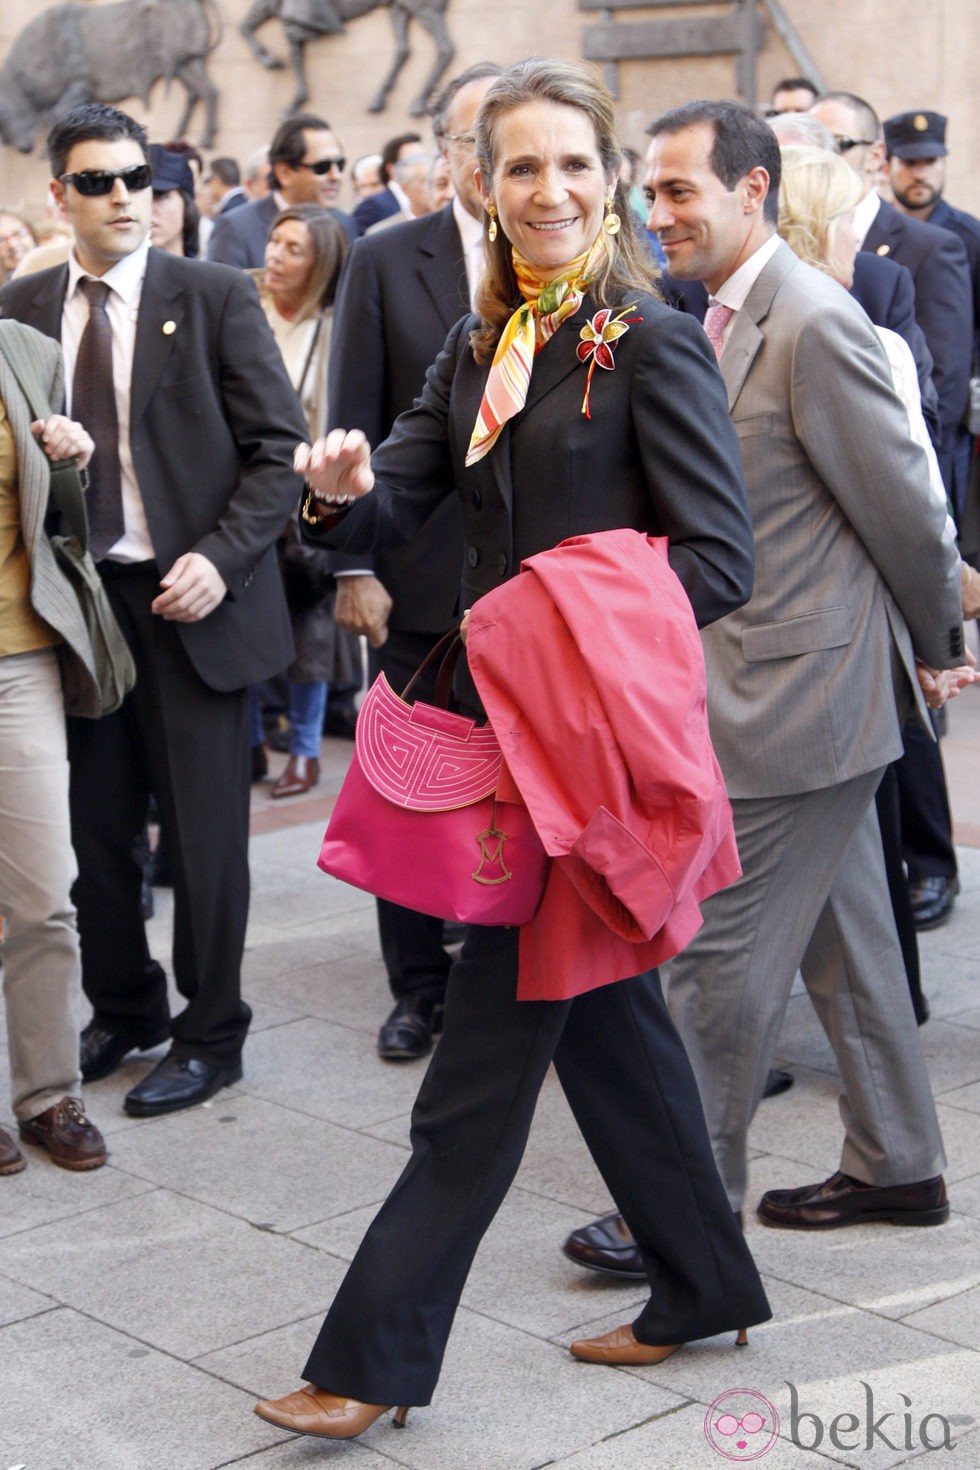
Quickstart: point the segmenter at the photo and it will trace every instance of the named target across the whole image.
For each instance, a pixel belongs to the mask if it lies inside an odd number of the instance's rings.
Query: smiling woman
[[[454,326],[418,400],[371,459],[364,435],[339,429],[296,453],[312,488],[303,509],[307,539],[359,554],[410,539],[449,495],[459,497],[465,537],[460,609],[492,592],[501,609],[532,580],[517,574],[524,560],[544,551],[567,567],[565,540],[607,531],[664,537],[682,611],[704,625],[744,602],[751,587],[753,551],[738,448],[717,366],[700,325],[666,306],[654,293],[649,253],[639,241],[621,182],[611,99],[589,71],[562,62],[537,60],[516,65],[491,82],[474,122],[488,260],[474,315]],[[261,1417],[292,1431],[333,1439],[356,1436],[392,1404],[428,1404],[473,1255],[520,1162],[539,1090],[552,1061],[598,1166],[638,1237],[654,1290],[633,1324],[571,1350],[591,1362],[659,1364],[685,1341],[764,1320],[769,1311],[759,1279],[716,1173],[690,1067],[667,1015],[654,965],[673,951],[660,915],[625,938],[590,910],[557,858],[539,915],[519,929],[470,925],[447,984],[443,1031],[412,1116],[412,1157],[357,1252],[303,1372],[309,1387],[256,1407]],[[467,650],[480,659],[559,671],[552,697],[542,693],[570,788],[581,788],[590,762],[581,752],[580,701],[549,620],[522,619],[518,651],[475,612]],[[636,668],[627,666],[620,640],[630,592],[648,593],[650,582],[617,562],[591,623],[613,706],[628,719],[638,706],[631,691],[666,677],[651,636]],[[468,715],[485,718],[469,669],[457,672],[457,698]],[[594,796],[602,811],[618,780],[598,778]],[[657,844],[657,863],[678,860],[670,841]],[[656,723],[639,718],[644,749]],[[623,790],[650,786],[623,773]],[[364,502],[337,511],[345,495]],[[528,677],[537,701],[544,681]]]

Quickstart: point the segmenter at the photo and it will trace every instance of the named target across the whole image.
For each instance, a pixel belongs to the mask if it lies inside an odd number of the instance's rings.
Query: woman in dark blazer
[[[474,317],[454,328],[415,408],[402,416],[371,462],[363,435],[339,430],[297,455],[312,487],[304,508],[309,534],[356,553],[411,536],[444,496],[459,494],[465,516],[461,608],[517,573],[522,559],[576,534],[626,527],[669,538],[671,562],[702,625],[741,605],[751,592],[754,545],[723,386],[702,329],[657,299],[617,173],[619,158],[609,97],[589,74],[565,63],[530,61],[512,68],[491,86],[477,119],[477,144],[487,218],[488,267]],[[770,1313],[757,1273],[716,1174],[692,1072],[665,1009],[656,972],[612,983],[565,1002],[517,1002],[518,929],[470,927],[447,989],[444,1030],[412,1114],[412,1158],[368,1231],[322,1327],[304,1374],[310,1386],[256,1410],[287,1430],[331,1438],[355,1436],[392,1404],[428,1404],[472,1258],[520,1163],[541,1082],[552,1061],[598,1167],[640,1244],[651,1285],[651,1298],[633,1325],[571,1347],[576,1356],[594,1362],[656,1363],[687,1341],[763,1321]],[[460,698],[475,706],[476,692],[464,678]],[[589,376],[598,340],[607,348]],[[346,497],[367,498],[351,511]]]

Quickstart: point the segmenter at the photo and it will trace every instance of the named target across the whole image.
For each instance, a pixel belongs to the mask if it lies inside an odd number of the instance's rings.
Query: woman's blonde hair
[[[316,315],[333,303],[342,267],[350,247],[346,232],[337,220],[328,210],[313,204],[301,204],[285,208],[276,215],[270,227],[268,239],[280,225],[289,221],[298,221],[307,227],[313,254],[310,278],[302,304],[295,314],[295,320],[300,321]]]
[[[485,192],[491,197],[500,119],[518,107],[534,101],[545,100],[584,112],[591,122],[603,171],[615,181],[611,190],[612,208],[622,220],[619,235],[609,238],[608,258],[589,289],[600,306],[616,305],[624,295],[638,291],[656,294],[657,267],[640,237],[626,187],[618,177],[623,155],[616,134],[612,97],[588,69],[569,62],[531,58],[509,67],[488,89],[475,120],[475,147]],[[486,267],[475,302],[483,323],[469,338],[477,361],[489,360],[520,296],[511,256],[511,244],[500,228],[492,244],[487,235],[488,218],[483,224]]]
[[[782,149],[782,178],[779,192],[778,233],[799,257],[823,272],[838,277],[845,273],[845,266],[835,256],[835,238],[839,219],[855,207],[860,194],[860,182],[856,174],[839,155],[820,148],[805,146],[787,146]]]

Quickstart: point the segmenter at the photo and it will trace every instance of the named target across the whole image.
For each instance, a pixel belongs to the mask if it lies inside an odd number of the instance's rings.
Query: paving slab
[[[724,1470],[728,1464],[739,1462],[733,1457],[729,1460],[709,1443],[705,1430],[708,1407],[701,1404],[688,1404],[658,1416],[628,1431],[599,1442],[566,1458],[549,1462],[553,1470]],[[755,1461],[766,1470],[827,1470],[828,1460],[820,1454],[801,1449],[784,1439],[778,1437],[763,1458]],[[747,1441],[746,1464],[753,1448],[751,1441]],[[768,1426],[763,1432],[768,1443],[771,1430]],[[766,1406],[759,1403],[762,1414],[768,1414]],[[725,1407],[719,1406],[719,1418]]]
[[[7,1238],[3,1248],[3,1269],[13,1280],[42,1292],[150,1345],[186,1360],[326,1307],[336,1286],[335,1264],[327,1256],[170,1191],[155,1189],[147,1194]]]
[[[4,1276],[0,1276],[0,1326],[19,1321],[57,1308],[58,1304],[54,1299],[44,1294],[31,1290]]]
[[[80,1218],[93,1213],[97,1214],[106,1206],[146,1192],[150,1186],[115,1169],[111,1164],[94,1171],[71,1171],[55,1166],[41,1149],[26,1149],[27,1167],[21,1173],[0,1179],[0,1238],[16,1235],[33,1230],[54,1220]],[[0,1252],[0,1270],[6,1266],[7,1250],[6,1246]],[[109,1129],[100,1115],[99,1125],[108,1139]]]
[[[78,1312],[63,1308],[47,1315],[0,1329],[0,1361],[3,1365],[3,1405],[0,1417],[0,1464],[35,1470],[207,1470],[270,1445],[276,1437],[272,1429],[250,1413],[247,1395],[164,1352],[152,1351],[136,1339]]]
[[[309,1017],[263,1032],[248,1041],[247,1072],[242,1087],[249,1095],[266,1099],[351,1129],[366,1129],[379,1122],[405,1116],[410,1111],[425,1071],[421,1067],[385,1065],[377,1055],[374,1035]],[[336,1169],[336,1162],[326,1162],[326,1169]]]
[[[733,1388],[752,1388],[775,1404],[786,1432],[792,1405],[790,1384],[795,1386],[798,1411],[817,1415],[826,1427],[840,1414],[852,1413],[863,1422],[868,1399],[864,1384],[869,1383],[876,1416],[892,1413],[891,1425],[901,1427],[907,1407],[901,1395],[910,1399],[916,1427],[926,1414],[956,1415],[960,1423],[973,1423],[977,1412],[976,1381],[977,1355],[925,1332],[764,1276],[774,1314],[773,1321],[751,1330],[748,1349],[731,1350],[731,1339],[717,1338],[688,1347],[656,1367],[600,1370],[639,1376],[706,1406]],[[837,1463],[871,1465],[880,1470],[902,1464],[910,1452],[901,1441],[898,1451],[880,1442],[857,1457],[831,1445],[826,1428],[818,1450]],[[591,1324],[590,1331],[603,1332],[618,1324],[614,1317]],[[815,1425],[799,1438],[810,1448],[817,1437]]]
[[[368,1203],[378,1206],[404,1165],[404,1152],[295,1110],[238,1092],[234,1097],[221,1093],[210,1106],[158,1119],[137,1134],[129,1131],[115,1139],[116,1166],[148,1181],[231,1214],[247,1222],[281,1234]]]

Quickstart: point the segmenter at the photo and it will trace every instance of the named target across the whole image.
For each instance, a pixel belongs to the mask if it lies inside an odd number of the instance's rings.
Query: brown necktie
[[[704,329],[713,347],[716,358],[720,358],[723,345],[723,334],[725,329],[734,313],[734,309],[716,302],[712,300],[708,307],[704,321]]]
[[[125,532],[119,458],[119,433],[112,370],[112,331],[106,308],[110,287],[103,282],[84,277],[79,284],[89,303],[89,318],[80,342],[73,376],[72,414],[90,433],[95,443],[95,452],[88,466],[88,488],[86,500],[90,526],[90,550],[96,562],[103,558]]]

